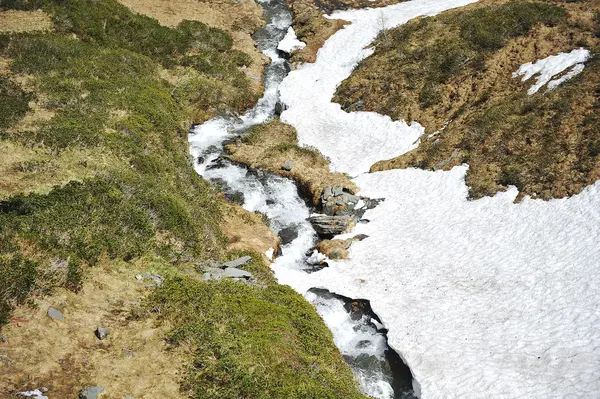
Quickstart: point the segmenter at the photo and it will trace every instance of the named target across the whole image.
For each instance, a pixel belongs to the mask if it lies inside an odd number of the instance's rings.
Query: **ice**
[[[521,65],[517,71],[513,73],[513,79],[522,75],[522,81],[526,81],[535,75],[539,74],[534,85],[528,90],[528,94],[532,95],[545,85],[548,84],[548,90],[551,90],[582,72],[584,68],[584,64],[590,56],[589,50],[582,48],[573,50],[569,53],[562,53],[539,60]],[[552,80],[550,79],[572,67],[572,69],[565,75],[557,79]]]
[[[393,158],[416,147],[420,136],[424,133],[423,127],[417,123],[408,124],[403,121],[394,121],[390,118],[376,113],[360,112],[345,113],[339,105],[330,102],[339,83],[348,77],[358,62],[370,55],[373,50],[365,48],[371,43],[383,26],[391,28],[423,15],[433,15],[445,10],[474,2],[474,0],[416,0],[378,9],[371,9],[335,12],[331,18],[347,20],[351,23],[331,37],[319,51],[315,64],[306,64],[293,71],[285,78],[280,87],[281,99],[289,107],[281,116],[281,120],[297,128],[300,145],[318,147],[324,155],[331,159],[332,169],[355,176],[369,170],[370,166],[378,160]]]
[[[303,48],[307,45],[305,43],[297,39],[294,29],[290,26],[283,40],[278,45],[277,49],[290,54],[294,51]]]

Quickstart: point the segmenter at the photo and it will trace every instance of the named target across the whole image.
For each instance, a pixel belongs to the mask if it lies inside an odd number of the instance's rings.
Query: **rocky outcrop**
[[[318,235],[325,237],[329,237],[347,232],[355,225],[357,220],[355,217],[346,215],[332,216],[321,214],[315,214],[308,218]]]

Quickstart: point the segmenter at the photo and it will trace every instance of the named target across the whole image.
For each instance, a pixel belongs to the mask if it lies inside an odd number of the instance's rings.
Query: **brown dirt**
[[[569,11],[569,21],[554,27],[537,26],[524,36],[508,41],[504,48],[485,55],[485,69],[480,72],[469,67],[439,86],[439,96],[433,105],[423,107],[420,97],[421,89],[426,83],[423,65],[402,63],[400,46],[411,48],[452,39],[458,32],[447,21],[466,11],[507,1],[487,0],[456,10],[450,11],[432,19],[428,26],[418,28],[422,21],[413,21],[407,25],[416,29],[407,43],[405,37],[398,41],[394,34],[402,28],[392,29],[386,37],[379,38],[375,54],[366,60],[339,88],[335,100],[348,110],[354,110],[358,101],[362,101],[362,109],[389,115],[395,119],[415,120],[425,126],[427,132],[418,148],[400,157],[374,164],[371,171],[410,167],[445,169],[467,162],[470,166],[467,176],[471,197],[476,198],[503,190],[507,184],[516,184],[522,195],[533,195],[543,198],[571,196],[600,177],[600,162],[590,149],[588,128],[582,126],[585,118],[593,113],[597,103],[595,68],[591,61],[580,77],[569,82],[547,95],[540,91],[531,110],[525,103],[535,101],[526,97],[525,92],[532,83],[512,78],[512,74],[521,64],[580,47],[598,48],[599,42],[591,33],[594,29],[593,12],[600,9],[600,0],[559,4]],[[502,115],[490,133],[482,134],[480,127],[490,121],[492,110]],[[570,89],[571,95],[568,110],[558,106]],[[410,67],[414,70],[409,80],[405,73]],[[526,120],[528,125],[524,132],[521,127]],[[519,104],[528,111],[516,110]],[[432,138],[427,135],[439,131]],[[557,121],[562,128],[556,128]]]
[[[351,180],[344,174],[330,171],[328,160],[316,150],[298,147],[297,136],[294,128],[278,121],[256,127],[247,140],[226,146],[230,153],[229,158],[253,168],[258,168],[269,170],[294,180],[312,197],[314,205],[318,205],[324,188],[330,186],[340,186],[353,193],[358,189]],[[289,160],[293,161],[293,167],[291,171],[281,170],[282,165]]]
[[[32,11],[5,10],[7,11],[0,11],[0,32],[21,32],[44,31],[50,30],[53,26],[51,18],[41,10]]]
[[[0,364],[0,385],[5,393],[47,387],[49,397],[62,398],[76,397],[79,390],[89,385],[99,385],[105,387],[103,398],[121,399],[129,394],[137,398],[172,398],[184,396],[179,390],[180,371],[184,368],[188,359],[187,349],[181,347],[173,348],[167,345],[164,338],[169,329],[166,324],[158,325],[152,316],[138,311],[141,302],[151,289],[135,278],[135,274],[146,270],[142,262],[135,267],[104,262],[92,270],[82,289],[78,294],[63,289],[57,290],[53,295],[35,300],[36,307],[26,306],[19,307],[13,314],[11,323],[5,327],[2,334],[8,338],[7,343],[0,343],[0,353],[6,357]],[[65,320],[61,322],[48,318],[46,313],[49,306],[62,310]],[[101,341],[95,337],[94,330],[100,326],[111,328],[108,337]],[[135,317],[136,312],[142,315]]]
[[[240,50],[250,55],[253,62],[251,66],[243,71],[255,83],[257,92],[262,92],[262,75],[264,67],[268,60],[257,48],[250,35],[264,24],[261,7],[252,0],[224,0],[220,1],[212,0],[203,1],[199,0],[117,0],[121,3],[137,13],[147,15],[156,19],[163,25],[173,27],[177,25],[184,20],[196,20],[227,31],[232,35],[234,42],[233,48]]]

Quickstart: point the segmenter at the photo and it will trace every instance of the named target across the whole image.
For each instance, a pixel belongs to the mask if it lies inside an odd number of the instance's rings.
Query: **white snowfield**
[[[359,175],[355,180],[364,196],[386,200],[363,216],[371,222],[358,225],[353,233],[370,237],[351,246],[349,261],[329,262],[331,266],[311,275],[277,262],[272,266],[280,282],[303,292],[316,286],[353,298],[367,298],[388,329],[390,345],[402,355],[412,371],[420,398],[600,398],[600,181],[570,199],[544,201],[527,198],[515,205],[516,189],[475,201],[468,201],[464,178],[466,165],[448,171],[398,170]],[[364,49],[376,35],[383,15],[386,27],[395,26],[411,18],[470,3],[466,1],[417,0],[375,10],[346,11],[335,16],[353,22],[328,40],[314,63],[291,73],[281,88],[284,101],[290,107],[281,118],[296,127],[301,144],[312,145],[331,158],[337,170],[356,175],[366,171],[376,161],[397,156],[413,148],[423,129],[418,125],[409,126],[374,113],[346,113],[330,101],[337,84],[347,77],[358,61],[371,53]]]
[[[569,53],[562,53],[539,60],[521,65],[517,71],[513,73],[513,79],[522,75],[522,81],[525,82],[535,75],[539,74],[534,85],[528,90],[528,95],[533,95],[546,84],[549,91],[582,72],[584,68],[584,64],[588,59],[591,53],[586,49],[582,48],[573,50]],[[555,76],[562,73],[572,66],[572,69],[560,78],[551,80]]]
[[[359,61],[372,54],[372,49],[365,49],[375,38],[382,27],[391,28],[420,16],[433,15],[445,10],[472,3],[476,0],[417,0],[382,8],[337,12],[331,17],[352,22],[332,36],[319,51],[317,61],[313,64],[305,64],[289,74],[280,86],[281,99],[289,107],[281,116],[281,120],[296,127],[300,144],[319,148],[331,161],[332,169],[348,173],[353,176],[368,171],[371,165],[378,160],[393,158],[416,147],[420,136],[425,132],[419,123],[408,124],[403,121],[393,121],[390,117],[371,112],[343,112],[339,104],[331,103],[336,87],[349,76]]]
[[[313,286],[325,288],[345,296],[368,299],[388,329],[389,342],[405,359],[421,389],[421,398],[599,398],[600,391],[600,181],[573,198],[548,201],[526,199],[515,205],[516,189],[476,201],[466,201],[465,166],[446,172],[434,172],[412,169],[365,174],[355,180],[366,196],[387,198],[379,206],[364,215],[371,223],[358,225],[354,234],[365,234],[370,237],[351,246],[349,261],[330,263],[330,267],[309,275],[276,268],[279,280],[303,292]]]
[[[277,48],[279,50],[285,52],[289,54],[296,50],[303,49],[306,45],[305,43],[297,39],[294,29],[290,25],[285,36],[278,45]]]

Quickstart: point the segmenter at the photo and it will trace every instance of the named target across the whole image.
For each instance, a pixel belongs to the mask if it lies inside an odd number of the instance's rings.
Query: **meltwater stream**
[[[282,252],[275,262],[279,265],[309,272],[316,270],[310,261],[310,252],[317,242],[317,235],[308,220],[311,210],[298,193],[296,185],[290,180],[273,174],[254,171],[230,162],[223,156],[225,144],[245,134],[252,126],[267,122],[273,118],[279,98],[278,86],[291,69],[286,60],[278,55],[277,47],[291,25],[292,17],[283,0],[259,0],[263,8],[268,24],[253,36],[259,47],[273,61],[266,69],[264,76],[264,95],[253,108],[241,117],[225,116],[215,118],[195,127],[189,135],[190,151],[195,161],[195,169],[201,176],[218,184],[229,199],[235,197],[243,202],[243,207],[249,211],[258,211],[268,216],[271,229],[278,234],[284,229],[294,228],[298,233],[297,237],[281,247]],[[335,342],[344,357],[353,369],[365,393],[373,397],[383,399],[411,398],[412,394],[410,371],[400,360],[397,354],[387,346],[386,330],[371,311],[357,313],[355,304],[368,304],[368,301],[355,301],[320,290],[312,290],[304,295],[315,307],[333,333]]]

